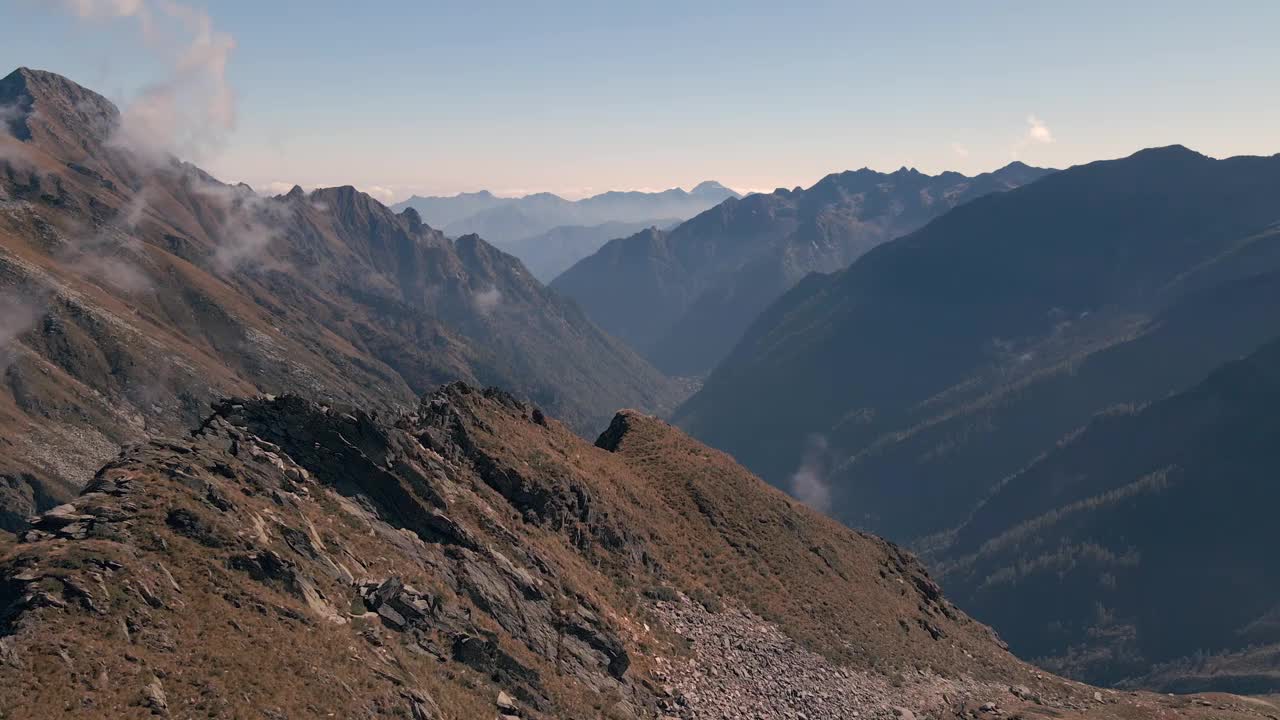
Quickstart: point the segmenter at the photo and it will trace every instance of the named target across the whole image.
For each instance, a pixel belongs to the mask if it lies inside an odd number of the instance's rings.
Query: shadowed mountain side
[[[588,226],[577,225],[556,227],[536,235],[499,245],[505,251],[519,258],[536,278],[545,283],[549,283],[557,276],[583,258],[589,256],[611,239],[627,236],[648,227],[668,228],[678,224],[680,219],[669,218],[634,222],[611,222]]]
[[[903,540],[953,528],[994,483],[1023,466],[1094,413],[1117,403],[1147,401],[1180,389],[1210,368],[1260,343],[1273,326],[1250,304],[1269,297],[1266,281],[1249,290],[1251,274],[1279,265],[1274,224],[1280,215],[1273,201],[1280,186],[1280,158],[1238,158],[1216,161],[1182,148],[1165,148],[1061,171],[1023,188],[986,196],[958,208],[917,232],[876,248],[843,272],[806,279],[763,313],[732,354],[678,412],[677,421],[704,440],[733,454],[775,484],[786,487],[815,434],[827,439],[834,513],[843,518]],[[1152,378],[1091,374],[1099,386],[1079,396],[1073,373],[1093,354],[1182,324],[1189,334],[1146,343],[1156,351],[1183,350],[1179,356],[1153,355],[1110,365],[1142,376],[1156,359],[1181,370]],[[1022,419],[990,429],[989,420],[1006,402],[1062,379],[1082,403],[1065,413],[1056,402],[1028,402]],[[951,418],[958,418],[953,430],[869,473],[860,470]],[[902,498],[933,498],[953,481],[970,488],[937,504],[942,514],[902,503]],[[1000,456],[1005,431],[1013,437],[1032,426],[1037,439],[1017,445],[1019,454]],[[968,473],[943,471],[951,452],[974,453]],[[1221,323],[1218,342],[1197,343],[1198,334]]]
[[[1103,683],[1141,676],[1170,688],[1273,689],[1280,685],[1265,665],[1275,570],[1260,553],[1271,459],[1258,445],[1271,424],[1261,413],[1271,395],[1263,371],[1241,399],[1216,385],[1269,361],[1280,294],[1280,157],[1215,160],[1176,146],[1061,171],[1032,185],[967,203],[913,234],[874,249],[844,272],[807,278],[762,314],[734,353],[675,415],[693,434],[738,456],[770,480],[849,523],[915,544],[942,568],[960,603],[997,628],[1019,651],[1068,674]],[[1225,586],[1249,588],[1236,598]],[[1242,367],[1231,363],[1258,350]]]
[[[1279,340],[1217,370],[1192,389],[1140,409],[1119,410],[1098,417],[1079,434],[1003,484],[954,535],[943,567],[946,587],[979,617],[1000,621],[1019,652],[1077,676],[1105,682],[1149,674],[1154,666],[1163,666],[1151,680],[1176,689],[1230,688],[1251,693],[1276,692],[1280,679],[1268,662],[1197,666],[1196,659],[1251,649],[1254,660],[1266,660],[1261,646],[1280,646],[1280,563],[1269,542],[1280,491],[1273,482],[1279,467],[1280,344]]]
[[[891,174],[862,170],[829,175],[809,189],[780,190],[727,201],[667,232],[647,232],[613,241],[557,278],[552,286],[580,302],[597,324],[639,349],[668,374],[702,376],[729,352],[754,317],[807,273],[838,271],[875,245],[916,228],[953,207],[990,192],[1003,191],[1032,181],[1051,171],[1016,164],[972,178],[955,173],[930,176],[904,168]]]

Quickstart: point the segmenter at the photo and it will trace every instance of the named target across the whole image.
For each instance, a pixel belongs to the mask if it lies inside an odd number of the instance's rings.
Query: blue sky
[[[1061,167],[1179,142],[1214,156],[1280,153],[1280,2],[1228,2],[796,2],[341,2],[286,0],[187,2],[206,13],[217,34],[233,39],[225,76],[235,100],[234,125],[188,155],[224,180],[268,186],[354,184],[387,199],[488,188],[506,194],[546,190],[574,196],[616,188],[665,188],[713,178],[744,190],[811,184],[826,173],[852,168],[984,171],[1017,160]],[[192,29],[172,26],[161,41],[145,41],[138,16],[118,16],[173,0],[0,0],[0,73],[21,65],[57,70],[127,106],[147,84],[172,79]]]

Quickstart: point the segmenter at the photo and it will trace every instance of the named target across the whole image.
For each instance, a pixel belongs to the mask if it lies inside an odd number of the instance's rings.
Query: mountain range
[[[678,188],[657,192],[629,191],[611,191],[572,201],[551,193],[539,193],[518,197],[498,197],[487,191],[446,196],[414,196],[391,207],[397,212],[413,208],[429,223],[451,237],[475,233],[522,260],[533,275],[543,282],[548,282],[580,260],[596,251],[607,241],[628,235],[647,227],[669,227],[738,194],[715,181],[704,181],[688,191]]]
[[[582,431],[596,432],[618,406],[669,410],[681,390],[623,345],[595,328],[577,306],[543,287],[518,261],[471,234],[454,240],[427,226],[413,209],[397,214],[349,186],[259,198],[249,187],[224,185],[196,167],[122,146],[117,108],[104,98],[57,75],[23,68],[0,80],[0,106],[10,108],[0,140],[0,291],[4,386],[0,394],[0,516],[5,527],[19,527],[28,514],[68,499],[121,444],[186,428],[203,417],[211,400],[232,393],[296,391],[318,400],[358,402],[367,407],[403,411],[420,394],[451,380],[498,383],[542,405]]]
[[[501,392],[453,383],[398,418],[319,405],[294,396],[224,399],[189,436],[137,445],[104,466],[79,498],[39,516],[14,544],[0,543],[0,703],[5,717],[327,717],[431,720],[605,718],[987,717],[997,713],[1011,717],[1264,720],[1274,704],[1235,696],[1180,697],[1097,690],[1038,671],[1012,657],[989,630],[951,606],[915,559],[889,543],[849,530],[770,489],[725,456],[700,445],[662,421],[630,411],[617,414],[593,447],[537,409]]]
[[[865,169],[829,175],[808,189],[799,188],[730,199],[668,231],[649,229],[611,242],[552,281],[552,288],[578,301],[594,321],[607,332],[631,344],[668,375],[704,376],[731,350],[755,316],[807,274],[839,270],[876,245],[913,230],[957,206],[982,195],[1024,185],[1052,171],[1014,163],[994,172],[971,177],[952,172],[931,176],[906,168],[887,174]]]
[[[542,282],[548,283],[582,259],[589,256],[610,240],[627,236],[650,227],[665,228],[673,227],[682,221],[678,218],[659,219],[634,222],[622,222],[614,221],[588,226],[577,225],[559,226],[533,236],[498,245],[505,251],[521,259],[531,273]]]
[[[1273,311],[1280,297],[1280,156],[1213,159],[1176,145],[1062,170],[1020,188],[970,201],[913,233],[874,249],[842,272],[807,278],[759,317],[739,345],[674,416],[692,434],[732,454],[768,480],[849,523],[916,546],[938,567],[963,604],[999,629],[1016,651],[1094,681],[1120,682],[1156,665],[1194,669],[1197,653],[1229,656],[1265,639],[1280,566],[1252,552],[1249,523],[1224,509],[1258,501],[1260,475],[1276,470],[1266,452],[1240,455],[1270,423],[1247,395],[1268,396],[1263,356],[1233,365],[1280,335]],[[1229,394],[1231,379],[1255,383],[1238,398]],[[1160,680],[1174,687],[1187,679],[1171,671]],[[1247,592],[1224,592],[1226,579]]]
[[[19,68],[0,85],[0,717],[403,717],[418,720],[925,718],[1276,719],[1280,708],[1262,696],[1280,690],[1280,564],[1271,553],[1280,358],[1280,156],[1213,159],[1176,145],[1053,172],[1016,163],[986,175],[845,172],[805,188],[742,197],[709,183],[667,199],[728,194],[685,222],[583,218],[523,237],[560,260],[605,242],[546,288],[519,257],[452,227],[534,217],[557,202],[537,195],[509,203],[482,193],[437,200],[440,231],[411,206],[393,210],[349,186],[263,197],[145,145],[108,100],[54,73]],[[610,193],[579,202],[615,213],[656,201],[644,193]]]
[[[417,210],[424,220],[451,236],[478,234],[501,246],[544,233],[559,226],[593,226],[613,222],[633,223],[665,218],[688,218],[731,197],[739,197],[738,193],[714,181],[704,181],[688,191],[678,188],[656,192],[634,191],[611,191],[576,200],[568,200],[552,193],[537,193],[520,197],[498,197],[487,191],[443,197],[412,197],[391,207],[398,212],[409,207]]]

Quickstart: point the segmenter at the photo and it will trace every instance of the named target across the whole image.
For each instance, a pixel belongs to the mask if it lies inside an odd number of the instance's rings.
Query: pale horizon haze
[[[130,109],[156,87],[180,89],[175,122],[199,125],[173,133],[173,150],[227,182],[246,182],[263,192],[352,183],[383,201],[487,189],[503,196],[545,191],[575,198],[614,189],[657,190],[715,180],[742,192],[809,185],[828,173],[854,169],[984,172],[1016,160],[1057,168],[1175,143],[1215,156],[1280,153],[1280,92],[1258,92],[1280,79],[1280,2],[915,3],[911,5],[853,2],[450,3],[395,1],[366,3],[130,0],[0,0],[0,76],[21,65],[61,73]]]

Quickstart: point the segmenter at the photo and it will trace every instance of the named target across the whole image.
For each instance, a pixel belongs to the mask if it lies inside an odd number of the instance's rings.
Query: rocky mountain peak
[[[415,233],[419,232],[426,226],[422,219],[420,214],[416,210],[411,207],[407,207],[397,215],[407,222],[411,231]]]
[[[647,421],[659,422],[655,418],[651,418],[638,411],[630,409],[622,409],[614,416],[607,429],[600,434],[595,442],[596,447],[615,453],[620,447],[627,434],[633,431],[638,424]]]
[[[695,186],[690,190],[690,194],[697,195],[721,195],[725,194],[734,195],[738,194],[726,186],[714,180],[708,180],[700,183]]]
[[[77,138],[104,143],[120,122],[120,110],[104,97],[60,75],[45,71],[21,67],[0,80],[0,108],[10,108],[6,118],[9,132],[19,139],[28,140],[43,132],[66,139]]]

